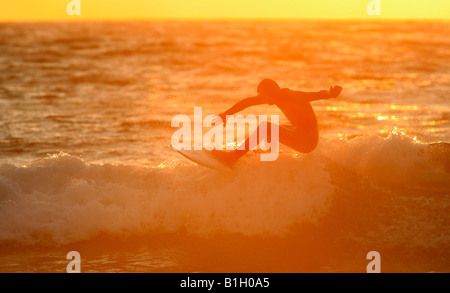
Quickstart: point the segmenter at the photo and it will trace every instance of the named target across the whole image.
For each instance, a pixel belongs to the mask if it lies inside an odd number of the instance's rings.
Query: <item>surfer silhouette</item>
[[[281,88],[274,80],[268,79],[264,79],[259,84],[257,88],[258,95],[241,100],[229,109],[219,115],[220,119],[215,120],[216,124],[221,121],[226,125],[227,115],[232,115],[248,107],[263,104],[276,105],[291,123],[291,125],[279,125],[279,142],[289,147],[302,153],[307,153],[312,151],[316,148],[319,138],[318,123],[313,109],[310,102],[318,100],[329,99],[338,97],[342,90],[341,86],[331,86],[329,90],[323,90],[316,92],[309,92],[297,91],[286,88]],[[259,129],[262,125],[260,124],[256,130],[245,140],[245,148],[241,150],[237,149],[232,151],[213,150],[212,153],[221,161],[225,163],[229,166],[233,166],[238,160],[250,150],[250,146],[251,136],[257,136],[258,145],[265,137],[259,137]],[[270,122],[265,122],[267,129],[267,137],[271,137],[270,131],[273,126]]]

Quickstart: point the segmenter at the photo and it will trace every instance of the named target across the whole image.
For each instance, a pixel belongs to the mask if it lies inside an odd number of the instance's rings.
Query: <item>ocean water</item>
[[[450,272],[450,105],[448,95],[450,87],[450,22],[262,21],[140,22],[44,23],[0,24],[0,272],[65,272],[67,251],[80,251],[84,272],[365,272],[368,252],[374,250],[381,253],[383,272]],[[203,106],[203,115],[221,113],[240,99],[255,94],[258,82],[264,78],[276,79],[282,87],[308,91],[327,89],[334,84],[345,88],[338,99],[312,102],[319,122],[320,142],[315,152],[304,155],[282,146],[278,161],[262,162],[251,152],[238,163],[235,173],[224,174],[193,164],[169,148],[172,133],[171,118],[179,113],[193,116],[195,106]],[[246,109],[243,114],[281,114],[278,110],[268,106]]]

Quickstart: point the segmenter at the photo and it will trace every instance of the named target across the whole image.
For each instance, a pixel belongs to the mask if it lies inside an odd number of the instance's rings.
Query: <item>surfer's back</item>
[[[308,99],[303,98],[303,94],[298,94],[303,92],[296,91],[286,88],[281,89],[281,94],[278,98],[276,104],[280,109],[286,117],[292,124],[292,125],[300,130],[305,131],[311,134],[316,134],[318,138],[318,125],[316,117],[313,109]]]

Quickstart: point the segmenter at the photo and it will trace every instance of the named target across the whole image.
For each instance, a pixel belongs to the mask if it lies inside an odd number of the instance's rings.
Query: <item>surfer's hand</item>
[[[329,92],[329,98],[336,98],[341,92],[343,88],[339,86],[331,86]]]
[[[218,115],[217,116],[213,121],[215,125],[218,125],[223,123],[225,126],[226,122],[226,115],[227,114],[223,113]]]

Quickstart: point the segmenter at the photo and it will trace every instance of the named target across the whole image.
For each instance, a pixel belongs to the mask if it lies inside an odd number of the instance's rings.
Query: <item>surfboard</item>
[[[205,149],[199,150],[178,150],[174,148],[174,150],[175,150],[185,157],[194,162],[198,164],[215,170],[227,172],[233,171],[233,169],[224,163],[223,163],[214,156],[211,152],[211,151]]]

